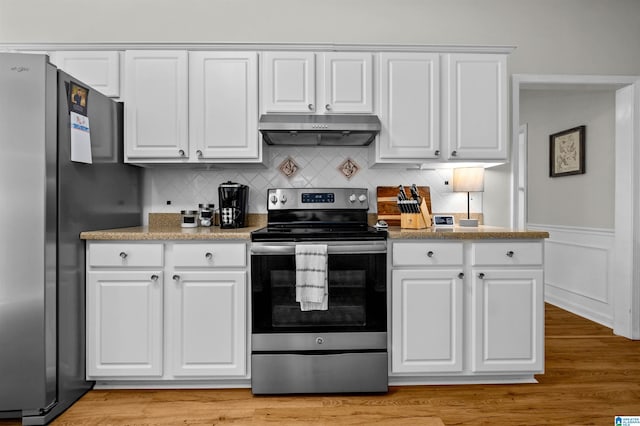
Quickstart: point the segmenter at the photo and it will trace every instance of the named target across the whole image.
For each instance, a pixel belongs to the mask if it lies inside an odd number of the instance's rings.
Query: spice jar
[[[199,216],[200,222],[200,226],[204,227],[208,227],[212,226],[213,217],[214,209],[215,204],[199,204],[199,210],[200,214]]]
[[[194,210],[181,210],[181,227],[186,228],[194,228],[198,226],[198,211]]]

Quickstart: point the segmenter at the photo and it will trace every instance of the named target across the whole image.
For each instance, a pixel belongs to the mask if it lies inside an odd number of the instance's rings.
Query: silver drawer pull
[[[176,274],[175,275],[174,274],[172,278],[174,281],[178,281],[180,280],[180,276]]]
[[[434,256],[434,252],[430,250],[430,251],[427,252],[427,257],[431,257],[430,258]]]
[[[155,274],[154,274],[150,277],[152,281],[157,282],[159,278],[159,276]]]
[[[213,258],[213,254],[211,252],[207,252],[205,255],[205,258],[208,260],[212,260]]]
[[[515,256],[514,255],[514,251],[507,251],[506,254],[506,256],[511,257]]]
[[[126,252],[120,252],[119,255],[122,259],[126,259],[127,257],[128,256]]]
[[[464,277],[464,273],[460,272],[458,275],[459,280],[460,279],[463,279]]]
[[[479,279],[484,279],[485,275],[484,273],[479,273],[478,276]]]

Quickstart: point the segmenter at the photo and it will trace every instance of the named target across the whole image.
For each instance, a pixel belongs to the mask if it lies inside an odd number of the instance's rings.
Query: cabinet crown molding
[[[68,50],[186,50],[194,51],[203,50],[231,50],[236,51],[243,50],[264,51],[291,50],[310,51],[369,51],[373,52],[386,51],[413,52],[471,53],[487,53],[510,54],[517,46],[481,45],[439,45],[417,44],[363,43],[362,44],[340,43],[250,43],[239,42],[237,43],[6,43],[0,44],[0,51],[45,51]]]

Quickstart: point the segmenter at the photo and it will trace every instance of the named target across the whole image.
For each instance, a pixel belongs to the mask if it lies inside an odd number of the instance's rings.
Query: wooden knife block
[[[385,220],[389,226],[401,226],[401,213],[397,205],[398,186],[377,186],[377,220]],[[426,204],[427,208],[421,207],[421,211],[432,212],[431,207],[430,188],[427,186],[418,186],[419,193],[423,200]],[[409,185],[402,188],[409,199],[411,197]],[[427,224],[431,223],[430,215]]]
[[[424,199],[423,198],[420,207],[420,213],[401,213],[401,225],[400,223],[402,229],[423,229],[431,227],[431,215]]]

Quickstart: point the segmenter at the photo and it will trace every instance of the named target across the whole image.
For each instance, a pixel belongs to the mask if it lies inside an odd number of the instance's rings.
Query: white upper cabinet
[[[342,113],[373,113],[373,54],[364,52],[332,52],[324,53],[302,52],[265,52],[263,55],[261,80],[262,112],[269,113],[315,113],[319,114]]]
[[[507,120],[508,116],[506,62],[506,54],[468,53],[430,53],[392,52],[380,54],[379,69],[380,80],[379,111],[382,127],[377,143],[372,149],[372,162],[376,164],[401,164],[426,162],[437,165],[436,161],[450,164],[456,161],[507,161]]]
[[[114,51],[58,51],[50,53],[50,61],[59,68],[97,90],[106,96],[116,98],[120,97],[120,52]]]
[[[192,157],[193,161],[212,160],[226,161],[232,159],[253,160],[260,161],[262,152],[259,134],[257,129],[258,113],[258,54],[254,52],[203,52],[189,52],[189,137]]]
[[[445,54],[446,79],[444,87],[446,94],[443,109],[447,111],[445,128],[447,147],[446,158],[465,160],[507,160],[507,94],[506,55],[496,54],[466,54]]]
[[[263,101],[263,112],[315,112],[315,54],[307,52],[265,52],[262,56],[261,93]]]
[[[440,80],[439,75],[440,67],[439,54],[431,53],[392,53],[387,52],[379,54],[380,88],[379,98],[380,102],[379,115],[382,126],[377,147],[379,159],[394,161],[401,160],[415,162],[415,158],[426,159],[440,158]]]
[[[321,83],[323,85],[324,99],[317,112],[326,113],[373,113],[373,62],[371,53],[345,52],[332,52],[321,55],[324,70]]]
[[[125,51],[125,79],[124,90],[125,112],[125,143],[127,160],[164,159],[187,160],[189,155],[188,140],[188,58],[187,51]]]

